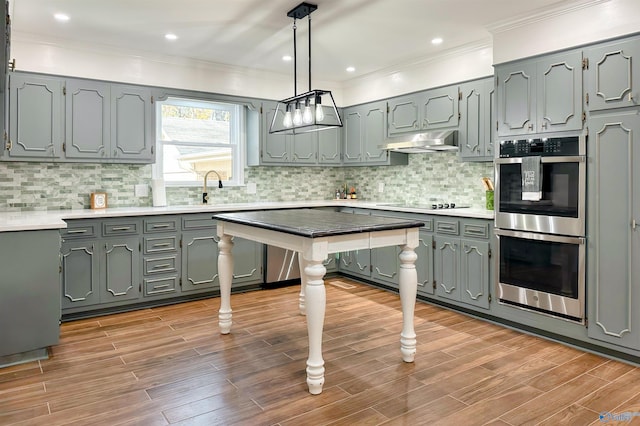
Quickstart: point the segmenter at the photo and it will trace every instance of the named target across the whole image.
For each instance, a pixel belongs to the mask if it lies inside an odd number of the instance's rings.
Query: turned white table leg
[[[299,310],[302,315],[306,315],[305,296],[305,290],[306,286],[307,278],[306,274],[304,273],[307,263],[304,259],[302,254],[298,252],[299,267],[301,283],[299,297]]]
[[[309,357],[307,361],[307,382],[310,394],[321,394],[324,381],[324,361],[322,357],[322,337],[326,303],[326,292],[323,279],[326,269],[322,261],[306,261],[306,266],[303,273],[306,277],[305,294],[306,292],[306,313],[309,344]]]
[[[415,357],[417,342],[413,324],[416,299],[417,287],[417,273],[415,267],[415,263],[417,256],[413,248],[406,246],[401,246],[402,251],[399,256],[400,260],[399,281],[399,290],[401,301],[403,316],[403,325],[401,335],[401,351],[402,357],[405,362],[413,362]]]
[[[230,235],[222,234],[218,246],[219,251],[218,260],[218,270],[220,285],[220,295],[221,303],[219,311],[219,328],[221,334],[229,334],[231,329],[232,321],[232,311],[230,303],[230,295],[234,264],[233,260],[232,251],[233,243]]]

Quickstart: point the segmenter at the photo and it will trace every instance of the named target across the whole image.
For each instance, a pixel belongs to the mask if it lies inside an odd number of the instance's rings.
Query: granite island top
[[[213,216],[214,219],[239,224],[252,226],[304,237],[313,238],[349,234],[419,227],[424,226],[424,222],[412,219],[402,219],[379,216],[355,215],[324,210],[312,210],[286,209],[284,210],[266,210],[217,214]]]
[[[310,201],[292,201],[233,203],[202,205],[190,205],[159,207],[129,207],[111,208],[96,210],[87,209],[44,211],[18,211],[0,212],[0,232],[4,232],[51,229],[61,229],[67,227],[65,220],[160,215],[197,213],[218,213],[240,211],[286,209],[322,207],[349,207],[387,211],[452,216],[467,218],[494,219],[494,212],[489,210],[472,208],[430,209],[408,206],[404,207],[381,202],[356,200],[312,200]]]

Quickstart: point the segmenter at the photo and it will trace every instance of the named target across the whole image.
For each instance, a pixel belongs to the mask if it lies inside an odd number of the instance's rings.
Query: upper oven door
[[[528,201],[522,199],[522,175],[521,170],[522,158],[501,158],[495,160],[496,174],[496,192],[495,196],[496,226],[498,228],[566,235],[581,236],[585,235],[585,201],[586,165],[584,156],[570,156],[568,157],[541,157],[542,169],[542,198],[538,201]]]

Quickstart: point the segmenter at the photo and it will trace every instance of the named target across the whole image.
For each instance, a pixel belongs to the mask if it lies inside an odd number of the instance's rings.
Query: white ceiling
[[[295,0],[11,0],[12,34],[39,38],[51,43],[68,43],[120,49],[132,52],[181,56],[215,63],[290,74],[294,65],[282,61],[282,55],[293,54],[293,20],[285,14],[301,2]],[[441,54],[446,51],[491,44],[490,28],[541,15],[552,9],[559,11],[586,0],[310,0],[319,7],[312,15],[312,80],[340,82],[394,66],[400,66]],[[300,81],[306,81],[307,66],[307,18],[298,21],[298,73]],[[54,20],[52,14],[62,12],[70,16],[70,21],[62,23]],[[176,41],[167,41],[164,36],[169,31],[179,36]],[[429,42],[435,37],[441,37],[445,40],[439,47]],[[355,66],[356,73],[346,73],[346,66]]]

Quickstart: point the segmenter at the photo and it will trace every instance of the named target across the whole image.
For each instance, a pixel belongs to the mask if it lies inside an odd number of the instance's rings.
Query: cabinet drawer
[[[455,235],[459,235],[459,221],[455,220],[445,220],[438,219],[436,222],[436,232],[440,234]]]
[[[144,274],[147,275],[162,273],[176,272],[177,256],[166,256],[168,257],[156,258],[144,258]]]
[[[144,237],[144,253],[149,254],[169,252],[175,252],[177,249],[177,236],[169,236],[165,237]]]
[[[462,223],[463,232],[463,236],[476,238],[489,239],[489,223]]]
[[[186,215],[182,217],[182,230],[195,229],[216,228],[216,221],[212,218],[215,212],[205,214],[196,214]]]
[[[178,223],[179,219],[176,217],[163,217],[159,218],[148,218],[143,220],[144,233],[154,233],[169,232],[173,232],[177,231],[178,227]]]
[[[98,229],[98,222],[94,221],[90,222],[83,222],[67,221],[67,229],[61,229],[60,232],[62,238],[67,239],[95,237],[97,233]]]
[[[151,296],[170,293],[176,293],[178,286],[178,276],[171,276],[173,277],[153,278],[144,279],[144,296]]]
[[[102,228],[103,236],[126,235],[138,234],[139,223],[135,222],[104,222]]]
[[[431,218],[418,217],[418,219],[424,222],[424,226],[421,228],[426,231],[433,232],[434,228],[433,219]]]

